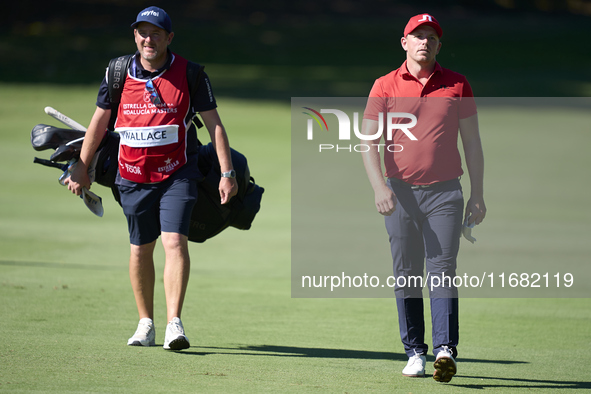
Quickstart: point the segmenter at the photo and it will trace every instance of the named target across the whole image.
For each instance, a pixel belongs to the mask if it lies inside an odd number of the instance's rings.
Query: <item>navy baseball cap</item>
[[[443,33],[441,27],[436,19],[432,15],[426,14],[420,14],[410,18],[404,30],[404,38],[410,33],[420,26],[425,25],[430,26],[434,28],[440,39]]]
[[[140,23],[143,22],[147,22],[159,27],[165,30],[169,33],[172,32],[172,23],[170,18],[166,12],[162,9],[154,6],[150,6],[139,13],[135,22],[130,26],[134,28]]]

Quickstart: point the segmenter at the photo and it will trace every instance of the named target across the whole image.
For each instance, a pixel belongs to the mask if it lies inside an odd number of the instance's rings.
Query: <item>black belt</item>
[[[414,185],[401,180],[397,178],[389,178],[390,181],[399,185],[402,186],[410,188],[413,190],[422,190],[429,189],[459,180],[459,178],[455,178],[450,180],[439,182],[434,183],[426,185]]]

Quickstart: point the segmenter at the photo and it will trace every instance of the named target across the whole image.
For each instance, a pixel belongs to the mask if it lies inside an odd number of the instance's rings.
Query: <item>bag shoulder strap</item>
[[[199,85],[204,66],[188,61],[186,73],[189,89],[190,96],[192,100],[198,89]],[[193,114],[193,120],[195,123],[197,128],[203,127],[203,123],[201,121],[196,115],[196,111],[194,110],[193,103],[191,103],[191,111]]]
[[[113,131],[115,122],[117,117],[118,107],[121,100],[121,96],[123,88],[127,76],[127,72],[134,54],[129,55],[122,56],[110,60],[108,68],[108,74],[107,78],[109,98],[111,105],[111,117],[109,123],[108,129]]]

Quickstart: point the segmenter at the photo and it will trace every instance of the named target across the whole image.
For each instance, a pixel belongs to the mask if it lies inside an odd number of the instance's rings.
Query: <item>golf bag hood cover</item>
[[[71,141],[84,137],[85,133],[81,131],[68,129],[59,128],[54,126],[43,124],[38,124],[31,130],[31,143],[33,148],[37,151],[41,151],[49,149],[57,149],[61,146]],[[83,144],[80,141],[78,148]],[[76,146],[76,143],[71,146]]]

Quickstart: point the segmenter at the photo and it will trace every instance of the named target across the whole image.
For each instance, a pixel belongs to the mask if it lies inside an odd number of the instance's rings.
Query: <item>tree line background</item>
[[[375,79],[400,66],[405,57],[399,42],[405,24],[412,15],[428,12],[438,19],[444,30],[442,50],[437,59],[444,66],[467,76],[477,96],[591,96],[591,51],[587,42],[591,24],[591,0],[484,0],[476,2],[465,0],[422,0],[419,7],[412,1],[369,0],[363,1],[341,0],[253,0],[146,1],[134,0],[75,0],[34,1],[21,0],[10,4],[0,38],[0,83],[98,84],[110,58],[136,51],[130,26],[139,11],[152,4],[164,8],[172,18],[175,35],[171,49],[190,60],[206,65],[217,95],[288,100],[293,96],[365,96]]]

